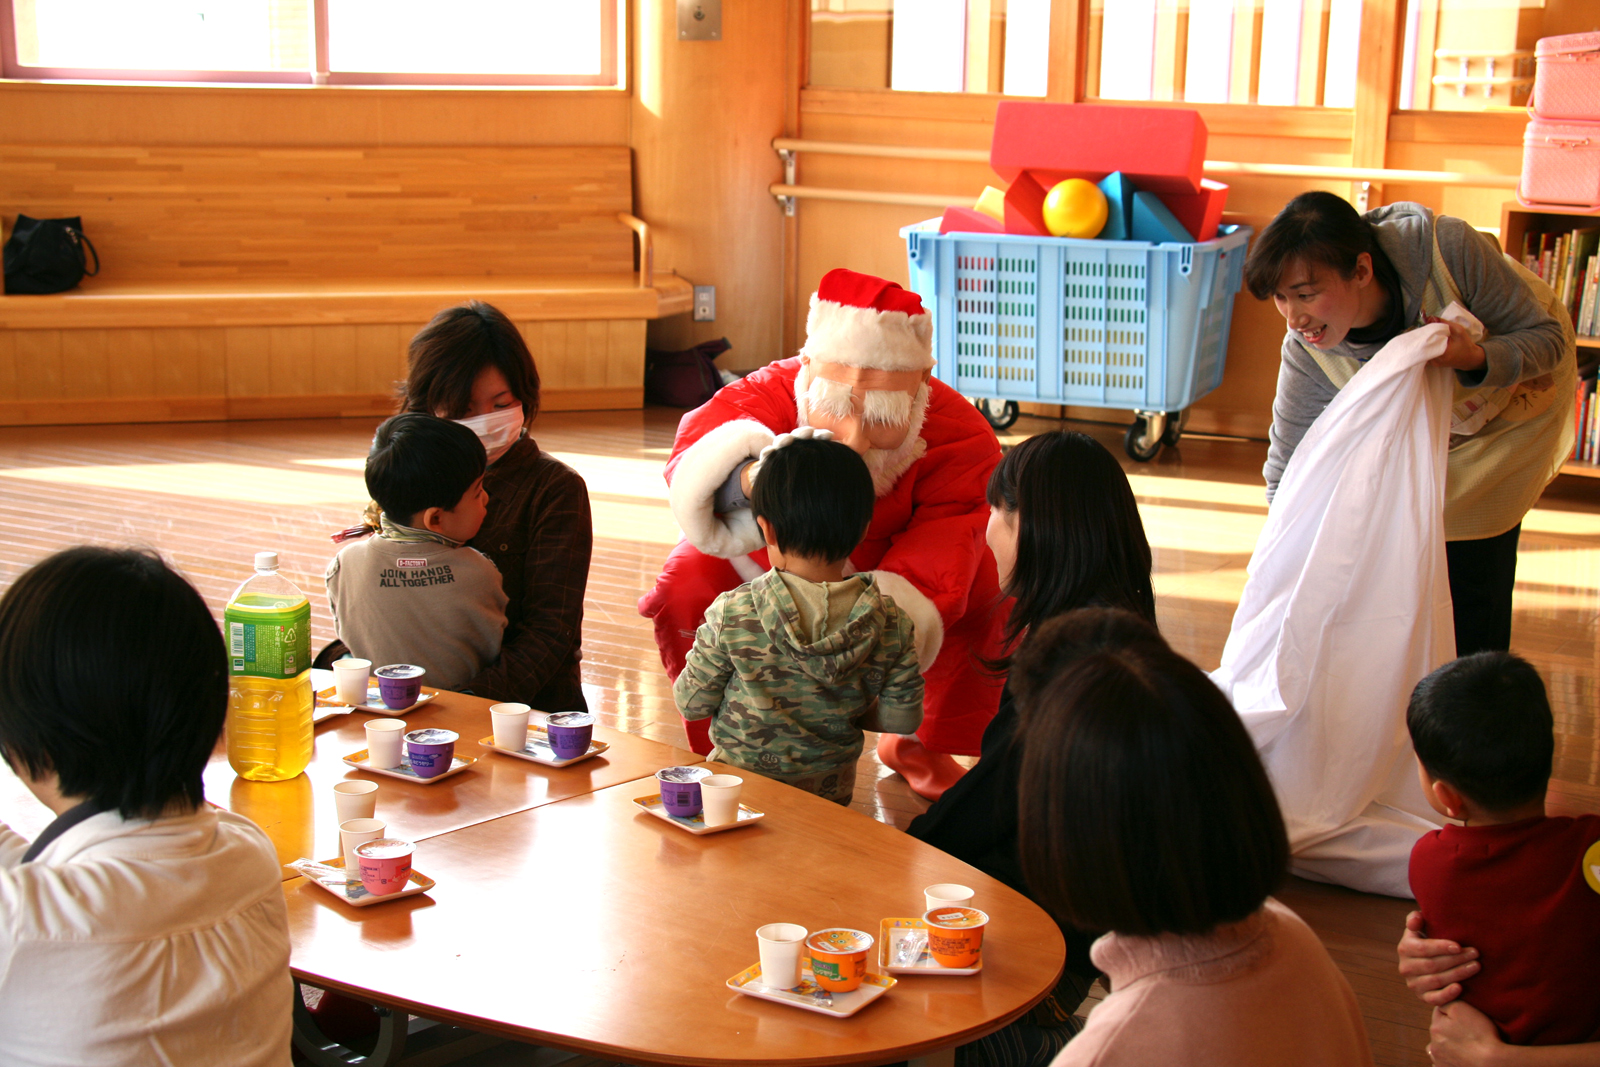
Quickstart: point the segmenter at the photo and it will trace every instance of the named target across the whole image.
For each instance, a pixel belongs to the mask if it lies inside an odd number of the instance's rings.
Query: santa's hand
[[[1478,972],[1477,951],[1448,940],[1423,938],[1423,921],[1420,911],[1414,911],[1407,915],[1406,927],[1398,944],[1399,972],[1410,990],[1426,1003],[1437,1007],[1458,998],[1462,990],[1460,983]]]
[[[1430,1043],[1427,1048],[1431,1060],[1440,1067],[1487,1067],[1494,1062],[1498,1053],[1505,1049],[1493,1022],[1481,1012],[1461,1000],[1433,1010],[1430,1028]]]
[[[834,435],[831,431],[807,426],[801,426],[790,432],[779,434],[771,444],[762,449],[755,462],[744,470],[745,492],[749,492],[766,459],[777,450],[784,448],[797,440],[810,440],[827,441],[832,440]]]

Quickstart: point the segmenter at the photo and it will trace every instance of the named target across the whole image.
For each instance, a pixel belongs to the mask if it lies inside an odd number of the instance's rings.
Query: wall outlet
[[[693,292],[694,302],[693,321],[702,322],[716,321],[716,291],[714,286],[704,286],[696,285]]]

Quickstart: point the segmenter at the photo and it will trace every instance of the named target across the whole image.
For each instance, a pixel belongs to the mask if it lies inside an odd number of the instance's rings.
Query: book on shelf
[[[1600,293],[1596,292],[1600,278],[1600,226],[1584,226],[1565,231],[1529,232],[1524,234],[1520,257],[1523,264],[1545,281],[1567,308],[1578,334],[1584,336],[1600,336]]]

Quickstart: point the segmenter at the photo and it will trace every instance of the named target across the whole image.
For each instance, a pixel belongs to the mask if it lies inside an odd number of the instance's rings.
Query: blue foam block
[[[1131,223],[1131,235],[1133,240],[1157,243],[1172,242],[1193,243],[1193,237],[1153,192],[1136,192],[1133,196]]]
[[[1097,184],[1106,197],[1108,206],[1107,223],[1097,238],[1105,240],[1127,240],[1131,232],[1131,212],[1135,188],[1121,171],[1112,173]]]

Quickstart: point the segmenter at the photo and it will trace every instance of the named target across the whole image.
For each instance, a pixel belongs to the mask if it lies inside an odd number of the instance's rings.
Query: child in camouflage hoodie
[[[845,575],[850,554],[863,538],[873,513],[876,493],[864,459],[843,444],[823,439],[793,439],[764,452],[751,488],[750,506],[767,541],[772,570],[718,597],[710,606],[673,692],[684,719],[711,719],[712,758],[849,805],[865,731],[913,733],[922,721],[923,681],[916,656],[913,623],[867,574]]]

